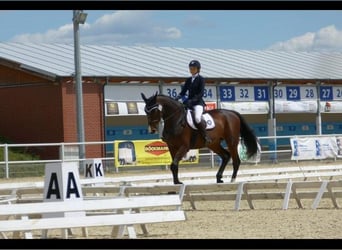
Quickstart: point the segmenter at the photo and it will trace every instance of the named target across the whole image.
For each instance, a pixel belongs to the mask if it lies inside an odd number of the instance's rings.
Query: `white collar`
[[[196,75],[192,75],[192,80],[193,80],[200,74],[198,73],[194,74]]]

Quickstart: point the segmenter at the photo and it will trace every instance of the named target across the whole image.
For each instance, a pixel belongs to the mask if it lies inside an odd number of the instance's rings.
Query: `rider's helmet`
[[[196,60],[192,60],[191,62],[190,60],[189,67],[197,67],[198,71],[200,70],[201,66],[200,62]]]

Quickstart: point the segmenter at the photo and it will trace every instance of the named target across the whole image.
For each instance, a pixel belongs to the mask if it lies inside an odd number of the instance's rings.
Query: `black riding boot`
[[[200,134],[203,138],[205,142],[205,145],[207,145],[211,143],[212,141],[210,137],[208,136],[206,131],[205,124],[202,120],[200,123],[195,123],[197,128],[198,128],[198,130]]]

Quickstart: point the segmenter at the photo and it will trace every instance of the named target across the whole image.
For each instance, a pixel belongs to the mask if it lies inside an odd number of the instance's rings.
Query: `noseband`
[[[157,108],[158,108],[158,104],[156,104],[152,105],[149,109],[147,106],[145,106],[144,111],[148,114],[150,114],[152,111],[153,110]]]

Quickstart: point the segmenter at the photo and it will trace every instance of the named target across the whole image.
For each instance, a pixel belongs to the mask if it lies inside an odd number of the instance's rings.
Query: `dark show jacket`
[[[203,99],[204,90],[205,84],[204,78],[200,75],[197,75],[192,83],[192,77],[187,78],[184,85],[183,84],[182,89],[179,95],[182,96],[184,96],[188,90],[188,100],[191,100],[191,106],[198,105],[204,105],[205,103]]]

